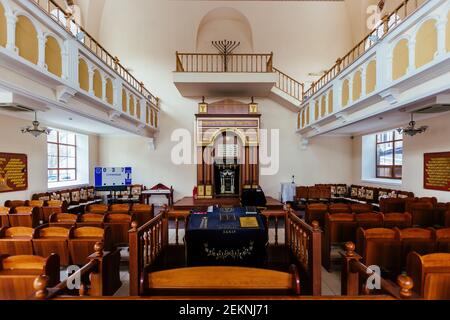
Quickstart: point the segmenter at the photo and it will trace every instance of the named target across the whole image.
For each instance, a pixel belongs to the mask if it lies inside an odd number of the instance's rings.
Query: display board
[[[95,187],[102,187],[123,186],[128,186],[132,185],[132,167],[95,167]]]
[[[424,188],[427,189],[445,191],[450,191],[450,152],[445,152],[441,153],[429,153],[424,155]]]
[[[11,192],[18,191],[27,190],[28,186],[27,157],[27,155],[23,154],[4,153],[0,153],[0,193]]]

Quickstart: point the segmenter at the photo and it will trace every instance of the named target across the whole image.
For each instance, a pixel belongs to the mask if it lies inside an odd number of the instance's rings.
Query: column
[[[366,80],[367,68],[368,64],[367,64],[362,68],[361,73],[361,94],[360,98],[362,98],[366,96],[367,95],[366,90]]]
[[[444,56],[446,53],[446,31],[447,19],[445,16],[445,18],[437,22],[436,26],[437,30],[437,56],[440,57]]]
[[[203,198],[205,193],[204,186],[204,171],[203,167],[204,163],[203,158],[203,147],[201,146],[197,148],[197,178],[198,194],[199,198]]]
[[[101,72],[102,80],[102,99],[105,103],[107,99],[106,98],[106,82],[107,82],[105,74],[102,74]]]
[[[342,81],[338,80],[336,80],[334,81],[333,90],[333,111],[337,111],[341,109],[342,109],[342,102],[341,104],[342,98],[341,100],[342,94]]]
[[[375,90],[379,90],[385,84],[392,81],[392,71],[393,57],[392,48],[381,43],[379,43],[376,53],[376,79],[377,77],[376,86]]]
[[[79,87],[79,57],[78,46],[75,39],[65,40],[64,44],[65,50],[65,55],[63,52],[63,78],[69,80],[70,84],[75,87]]]
[[[252,172],[251,176],[252,176],[251,182],[252,180],[252,185],[259,185],[259,176],[258,157],[259,157],[258,146],[255,146],[251,147],[251,159],[252,167],[251,165]]]
[[[116,110],[118,110],[122,111],[122,80],[119,78],[117,78],[113,80],[114,101],[114,106]]]
[[[39,34],[38,37],[38,63],[37,65],[42,68],[46,69],[45,62],[45,49],[47,38],[43,36],[45,35]]]
[[[349,78],[348,80],[349,84],[349,100],[347,106],[347,107],[353,104],[353,78],[354,74],[352,74]]]
[[[213,174],[213,158],[212,151],[213,153],[213,148],[208,146],[209,147],[204,148],[204,153],[205,157],[204,161],[205,163],[203,167],[204,167],[204,171],[205,191],[205,197],[208,198],[212,198],[213,196],[212,176]]]
[[[14,14],[10,13],[6,13],[7,31],[7,42],[6,47],[7,49],[15,52],[16,50],[16,44],[15,46],[16,39],[16,35],[15,37],[16,32],[16,28],[17,18]]]
[[[251,184],[250,177],[250,150],[249,146],[245,146],[244,169],[244,186],[247,186]]]
[[[407,73],[413,72],[416,69],[415,64],[415,52],[416,40],[415,38],[411,38],[408,43],[409,51],[409,65]]]
[[[93,67],[89,65],[88,67],[89,77],[89,93],[92,95],[94,95],[94,83],[93,79],[94,73],[94,69]]]

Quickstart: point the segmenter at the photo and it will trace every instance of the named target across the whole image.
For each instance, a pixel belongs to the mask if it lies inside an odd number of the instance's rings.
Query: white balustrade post
[[[92,95],[94,95],[94,68],[91,66],[88,67],[89,79],[89,93]]]
[[[146,104],[146,100],[147,99],[143,98],[140,101],[140,120],[144,123],[146,123],[146,115],[145,111],[147,107]]]
[[[366,96],[367,95],[366,88],[367,72],[367,68],[368,64],[367,64],[362,68],[361,73],[361,94],[360,98],[362,98]]]
[[[342,80],[336,80],[333,86],[333,101],[334,99],[333,106],[334,110],[337,110],[335,111],[342,109]]]
[[[7,38],[6,49],[10,50],[11,51],[17,52],[16,43],[16,24],[18,19],[14,14],[10,13],[8,13],[7,15],[6,13],[7,27]]]
[[[114,105],[115,109],[120,110],[122,110],[122,82],[119,77],[113,80],[114,99]]]
[[[44,34],[39,34],[38,37],[38,63],[37,65],[42,68],[47,69],[46,65],[45,64],[45,52],[46,42],[48,38],[43,35]]]
[[[390,46],[380,43],[377,49],[376,54],[376,90],[379,90],[388,83],[392,81],[392,73],[393,55],[391,50],[390,52]]]
[[[438,21],[436,25],[437,31],[437,48],[436,57],[441,57],[445,55],[446,53],[446,35],[447,17],[445,17],[445,18]]]
[[[63,72],[64,76],[72,86],[76,88],[79,87],[79,53],[76,41],[77,40],[71,39],[65,41],[64,45],[65,47],[66,55],[63,54],[63,61],[64,71]]]
[[[416,46],[416,40],[415,38],[411,38],[408,43],[409,57],[409,64],[408,71],[406,72],[410,73],[413,72],[416,68],[416,56],[415,52]]]
[[[102,76],[102,100],[106,102],[107,101],[106,94],[106,86],[107,80],[105,75],[104,74],[100,75]]]
[[[349,97],[347,107],[351,105],[353,102],[353,84],[354,80],[352,75],[349,79]]]

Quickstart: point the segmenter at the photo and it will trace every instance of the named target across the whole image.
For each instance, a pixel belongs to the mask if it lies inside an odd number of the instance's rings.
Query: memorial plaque
[[[27,190],[28,186],[27,159],[27,155],[23,154],[0,153],[0,193],[11,192],[18,191]]]
[[[429,153],[424,155],[424,188],[427,189],[443,191],[450,191],[450,152],[446,152],[442,153]]]

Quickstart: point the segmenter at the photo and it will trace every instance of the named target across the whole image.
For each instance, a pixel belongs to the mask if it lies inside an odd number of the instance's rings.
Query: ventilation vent
[[[414,111],[415,113],[424,114],[441,113],[445,112],[450,111],[450,104],[438,104],[436,105],[430,106]]]
[[[23,105],[14,104],[0,103],[0,109],[1,111],[18,112],[34,112],[34,110],[30,108],[22,106]]]

